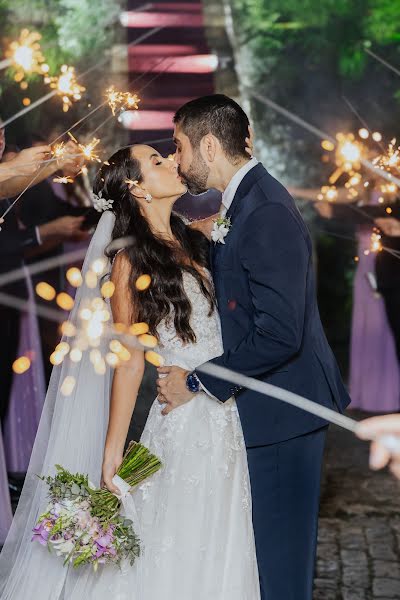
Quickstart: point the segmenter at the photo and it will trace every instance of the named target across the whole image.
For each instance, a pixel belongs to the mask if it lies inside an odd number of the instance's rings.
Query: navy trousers
[[[321,470],[327,427],[281,443],[247,449],[253,504],[253,518],[262,600],[312,600],[313,581],[317,541]]]

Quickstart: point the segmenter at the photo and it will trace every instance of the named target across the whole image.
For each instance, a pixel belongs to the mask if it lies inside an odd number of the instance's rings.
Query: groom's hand
[[[167,404],[163,410],[161,414],[166,415],[176,408],[190,401],[195,395],[188,390],[186,386],[186,378],[190,371],[188,371],[176,366],[172,366],[168,367],[161,367],[157,369],[160,376],[157,380],[158,398],[160,404]]]

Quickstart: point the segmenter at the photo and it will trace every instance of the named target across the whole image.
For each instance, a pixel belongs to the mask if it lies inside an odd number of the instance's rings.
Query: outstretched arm
[[[102,474],[104,483],[111,492],[118,493],[118,489],[113,485],[112,480],[123,459],[124,448],[132,415],[136,402],[139,389],[144,373],[144,352],[140,349],[128,347],[131,356],[130,360],[117,367],[114,373],[111,396],[109,421],[105,445]],[[111,303],[114,322],[122,323],[128,326],[131,324],[132,308],[129,301],[130,295],[129,287],[130,267],[128,260],[121,252],[114,261],[111,279],[115,286],[115,290]]]

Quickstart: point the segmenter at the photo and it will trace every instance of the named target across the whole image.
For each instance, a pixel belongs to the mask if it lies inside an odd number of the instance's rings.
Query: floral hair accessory
[[[94,193],[92,193],[92,199],[93,205],[96,211],[101,212],[111,209],[114,202],[114,200],[112,199],[107,199],[102,197],[102,191],[100,191],[98,195]]]

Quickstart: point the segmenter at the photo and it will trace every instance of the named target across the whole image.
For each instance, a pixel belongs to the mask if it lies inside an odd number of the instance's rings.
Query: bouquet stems
[[[144,446],[136,442],[130,442],[121,464],[116,474],[123,479],[132,487],[137,485],[158,471],[161,467],[161,461]],[[105,520],[112,518],[115,513],[118,512],[120,505],[120,499],[118,498],[108,490],[104,489],[89,491],[94,499],[95,513],[100,519]]]

